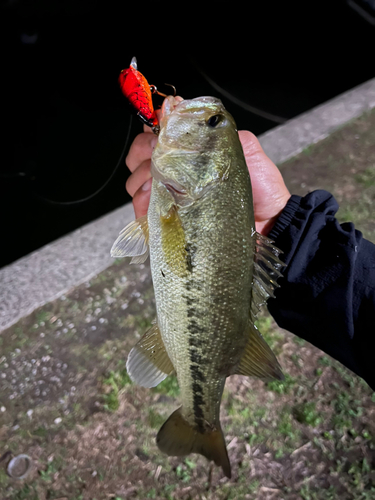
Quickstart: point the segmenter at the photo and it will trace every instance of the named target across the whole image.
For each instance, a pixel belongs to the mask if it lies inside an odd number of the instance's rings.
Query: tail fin
[[[173,413],[160,429],[157,436],[157,444],[160,450],[170,456],[183,456],[192,453],[198,453],[204,456],[209,460],[213,460],[217,466],[221,466],[225,475],[231,479],[231,468],[224,438],[221,428],[201,433],[190,425],[184,418],[181,413],[181,407]]]

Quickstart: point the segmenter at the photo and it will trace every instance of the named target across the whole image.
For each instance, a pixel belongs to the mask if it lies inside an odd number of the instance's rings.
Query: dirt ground
[[[173,376],[151,391],[131,384],[125,369],[125,361],[131,347],[150,325],[156,314],[149,265],[130,266],[125,258],[88,282],[23,319],[0,335],[0,499],[8,500],[175,499],[228,500],[232,499],[281,500],[375,499],[375,395],[363,381],[318,349],[278,327],[266,313],[259,321],[259,327],[277,355],[286,375],[285,381],[267,383],[238,376],[228,378],[222,402],[221,418],[232,466],[232,480],[227,479],[217,467],[211,465],[201,456],[191,455],[183,459],[166,457],[159,452],[155,442],[156,433],[171,412],[178,407],[179,388]],[[339,220],[353,221],[369,240],[375,240],[375,110],[348,124],[323,141],[309,148],[280,167],[291,193],[303,194],[319,187],[331,191],[340,203]],[[22,453],[29,455],[34,463],[30,474],[22,481],[6,475],[10,458]]]

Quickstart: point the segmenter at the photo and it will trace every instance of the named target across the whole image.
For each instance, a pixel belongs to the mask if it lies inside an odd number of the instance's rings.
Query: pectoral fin
[[[120,233],[113,245],[111,251],[111,257],[134,257],[131,261],[132,264],[137,264],[142,263],[147,259],[149,252],[148,242],[149,236],[147,215],[139,218],[127,225]]]
[[[181,220],[176,206],[172,206],[166,216],[161,218],[161,241],[164,254],[164,258],[170,270],[179,277],[184,276],[188,272],[192,271],[191,257],[187,249],[187,247],[185,235]]]
[[[249,339],[243,355],[237,368],[234,373],[241,375],[257,377],[263,379],[274,379],[283,380],[284,378],[281,368],[274,354],[255,326],[250,322],[249,331]]]
[[[225,475],[229,478],[231,477],[231,469],[223,433],[220,427],[203,433],[200,432],[189,424],[182,415],[180,407],[173,413],[160,429],[157,436],[157,444],[160,450],[170,456],[183,456],[192,453],[198,453],[204,456],[209,460],[213,460],[217,466],[221,466]]]
[[[158,326],[156,324],[147,331],[130,352],[127,360],[126,367],[129,375],[132,380],[139,385],[149,388],[157,386],[162,381],[173,372],[174,368],[172,363],[166,351]]]

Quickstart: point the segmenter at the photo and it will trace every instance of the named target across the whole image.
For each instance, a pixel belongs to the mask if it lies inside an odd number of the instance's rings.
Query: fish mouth
[[[177,182],[173,180],[164,177],[155,166],[152,162],[151,169],[151,174],[154,179],[159,182],[174,196],[183,197],[188,194],[187,190],[183,187]]]
[[[183,98],[179,96],[173,97],[175,96],[167,96],[162,105],[160,117],[160,121],[161,123],[162,119],[170,115],[175,109],[183,100]]]
[[[187,191],[182,188],[181,186],[174,184],[167,182],[169,183],[163,183],[166,188],[172,195],[185,196],[187,195]]]

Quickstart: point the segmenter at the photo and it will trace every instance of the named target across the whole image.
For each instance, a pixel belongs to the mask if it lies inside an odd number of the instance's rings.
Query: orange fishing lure
[[[153,106],[152,97],[153,87],[149,85],[146,79],[137,69],[137,60],[133,56],[129,68],[122,70],[118,80],[123,93],[143,123],[152,128],[156,134],[158,131],[158,120]]]

